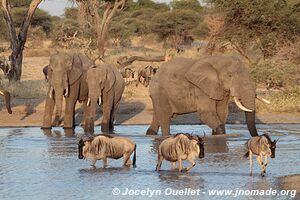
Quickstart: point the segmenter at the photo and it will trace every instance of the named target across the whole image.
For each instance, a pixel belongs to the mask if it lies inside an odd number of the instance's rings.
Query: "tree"
[[[103,1],[95,0],[77,0],[78,3],[79,1],[79,13],[82,19],[81,21],[83,22],[87,22],[88,23],[84,23],[87,27],[91,27],[95,29],[97,40],[97,45],[99,56],[100,57],[104,57],[105,49],[105,43],[107,38],[107,34],[109,30],[109,27],[113,17],[124,8],[124,7],[126,0]],[[102,13],[98,11],[102,9]],[[102,14],[102,17],[99,15]]]
[[[185,42],[184,39],[192,35],[193,31],[199,24],[200,23],[202,23],[202,19],[198,13],[192,10],[178,10],[174,11],[170,11],[162,13],[156,14],[153,19],[154,23],[153,30],[152,29],[153,32],[158,34],[159,38],[166,41],[170,41],[173,45],[177,45],[181,44]]]
[[[202,11],[202,7],[198,0],[173,0],[170,4],[172,8],[173,9],[177,10],[180,9],[184,9],[193,10],[197,12],[201,12]]]
[[[219,35],[221,39],[230,43],[232,47],[236,49],[239,53],[247,58],[247,54],[246,50],[251,46],[260,49],[265,59],[275,54],[278,48],[281,45],[289,41],[295,42],[300,34],[299,25],[300,19],[295,14],[298,10],[297,4],[293,5],[288,0],[269,0],[265,1],[259,0],[210,0],[216,8],[224,14],[224,25],[222,30],[222,34]]]
[[[38,6],[41,2],[43,0],[32,0],[29,5],[28,9],[23,19],[21,26],[17,29],[14,23],[14,21],[12,15],[12,4],[7,0],[2,0],[2,4],[1,9],[3,13],[4,18],[8,28],[10,41],[10,44],[12,52],[10,57],[11,65],[11,69],[9,72],[8,77],[10,81],[15,80],[13,81],[17,81],[21,79],[22,68],[23,54],[24,47],[27,39],[27,35],[30,24],[33,16]],[[12,3],[25,3],[25,5],[28,5],[29,1],[23,1],[15,1]]]

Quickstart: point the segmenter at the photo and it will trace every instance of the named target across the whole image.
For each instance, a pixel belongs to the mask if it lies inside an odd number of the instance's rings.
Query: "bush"
[[[296,78],[298,73],[296,69],[296,66],[290,63],[274,63],[276,62],[270,60],[266,60],[252,65],[250,69],[251,75],[256,84],[262,84],[266,85],[271,88],[278,88],[283,87],[288,88],[296,83]]]

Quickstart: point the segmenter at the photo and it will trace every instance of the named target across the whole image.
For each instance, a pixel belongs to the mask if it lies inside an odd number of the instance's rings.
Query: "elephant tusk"
[[[101,103],[101,94],[98,99],[99,99],[98,102],[99,100],[98,104],[101,105],[102,101]]]
[[[267,104],[271,104],[269,103],[271,102],[261,97],[257,96],[256,97],[257,99]]]
[[[251,110],[243,106],[241,102],[239,101],[237,97],[234,97],[234,100],[237,106],[242,110],[248,112],[253,112],[253,110]]]
[[[89,97],[86,105],[89,106],[90,104],[90,99]]]
[[[69,94],[69,90],[68,85],[65,90],[64,96],[67,97]]]
[[[5,94],[1,91],[0,90],[0,95],[4,95]]]
[[[54,88],[51,86],[49,93],[50,100],[51,99],[53,99],[53,96],[52,96]]]

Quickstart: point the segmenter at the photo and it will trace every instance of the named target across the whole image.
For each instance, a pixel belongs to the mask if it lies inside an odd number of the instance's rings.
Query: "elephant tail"
[[[133,167],[136,167],[136,143],[134,149],[133,163]]]

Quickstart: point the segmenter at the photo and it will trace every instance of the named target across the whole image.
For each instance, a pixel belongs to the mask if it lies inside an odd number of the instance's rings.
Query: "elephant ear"
[[[112,69],[108,66],[107,65],[106,76],[105,86],[104,88],[105,92],[107,92],[111,90],[115,83],[116,79],[115,75]]]
[[[223,98],[223,86],[219,79],[217,71],[215,70],[211,64],[207,63],[196,63],[191,67],[185,75],[186,79],[190,82],[195,85],[199,88],[212,99],[217,100],[222,100]]]
[[[78,54],[73,54],[72,59],[72,67],[70,71],[68,72],[68,76],[69,84],[71,85],[78,80],[81,76],[83,72],[82,71],[82,62]]]

